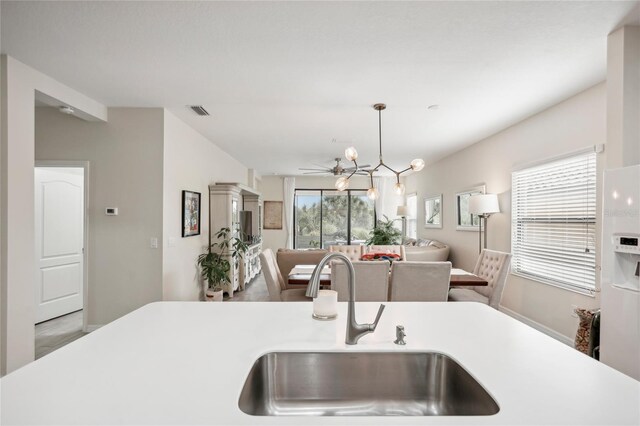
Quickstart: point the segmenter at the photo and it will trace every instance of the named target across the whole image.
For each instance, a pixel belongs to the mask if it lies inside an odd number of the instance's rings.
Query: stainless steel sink
[[[492,415],[500,411],[497,403],[486,391],[465,369],[449,356],[436,352],[418,353],[346,352],[336,353],[322,353],[273,352],[264,355],[255,362],[246,380],[239,399],[239,408],[246,414],[262,416],[421,416],[444,415]]]

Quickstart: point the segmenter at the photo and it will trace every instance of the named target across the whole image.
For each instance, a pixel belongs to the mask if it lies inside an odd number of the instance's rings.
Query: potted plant
[[[217,242],[213,243],[207,247],[207,251],[198,256],[197,263],[201,270],[201,274],[207,284],[207,288],[205,292],[207,301],[223,301],[223,284],[230,283],[229,274],[232,262],[236,262],[247,251],[247,245],[239,238],[230,236],[231,232],[230,228],[221,228],[216,235]]]
[[[370,234],[370,238],[366,242],[367,245],[395,245],[399,243],[402,232],[394,226],[394,222],[398,220],[390,220],[385,214],[382,220],[378,220],[376,225]]]

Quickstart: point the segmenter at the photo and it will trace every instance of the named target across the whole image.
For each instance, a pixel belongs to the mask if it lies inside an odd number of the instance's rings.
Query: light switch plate
[[[116,207],[106,207],[105,210],[105,215],[117,216],[118,214],[118,208]]]
[[[159,248],[158,247],[158,238],[154,238],[156,237],[150,239],[150,248],[155,249]]]

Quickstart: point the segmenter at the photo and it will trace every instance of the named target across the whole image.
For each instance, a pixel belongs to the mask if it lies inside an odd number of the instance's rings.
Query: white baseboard
[[[104,325],[100,324],[89,324],[91,325],[87,325],[83,330],[84,332],[89,333],[90,333],[98,329]]]
[[[569,346],[574,347],[574,340],[551,329],[531,319],[507,308],[500,306],[499,310],[504,313],[521,322]]]

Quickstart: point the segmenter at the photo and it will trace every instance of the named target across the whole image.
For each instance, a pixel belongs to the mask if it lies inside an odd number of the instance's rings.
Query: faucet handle
[[[370,325],[370,329],[372,332],[375,331],[376,328],[384,310],[386,306],[383,304],[381,304],[378,311],[377,315],[373,323],[371,324]]]
[[[407,336],[406,335],[404,331],[404,326],[400,325],[396,325],[396,340],[393,342],[398,345],[406,345],[406,343],[403,338]]]

